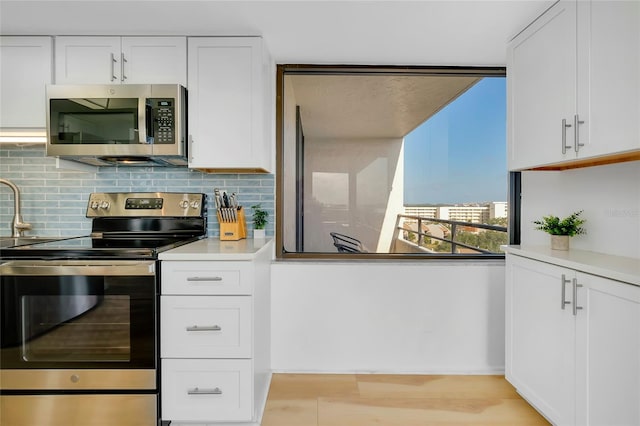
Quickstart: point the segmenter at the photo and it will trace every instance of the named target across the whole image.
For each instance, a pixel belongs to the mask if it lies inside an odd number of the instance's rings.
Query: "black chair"
[[[340,233],[334,232],[330,232],[330,234],[333,239],[334,245],[340,253],[362,253],[366,252],[362,244],[359,240],[349,236]]]

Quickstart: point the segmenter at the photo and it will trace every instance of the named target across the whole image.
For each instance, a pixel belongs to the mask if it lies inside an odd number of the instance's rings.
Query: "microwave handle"
[[[146,140],[142,143],[153,143],[154,133],[154,124],[153,109],[151,105],[147,102],[145,102],[145,120],[146,136]]]

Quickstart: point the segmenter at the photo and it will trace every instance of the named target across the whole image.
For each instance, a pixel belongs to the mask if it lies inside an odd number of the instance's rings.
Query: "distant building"
[[[489,204],[490,210],[490,218],[504,218],[508,217],[508,211],[507,202],[492,202]]]
[[[434,206],[404,206],[404,215],[418,216],[426,218],[437,218],[437,211],[438,207]]]
[[[491,202],[479,204],[463,204],[440,206],[404,206],[405,215],[418,216],[425,218],[434,218],[446,220],[475,223],[486,223],[489,219],[500,218],[506,218],[508,210],[506,202]]]

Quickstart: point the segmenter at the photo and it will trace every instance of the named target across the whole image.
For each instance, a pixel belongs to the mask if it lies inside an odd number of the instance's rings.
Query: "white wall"
[[[397,214],[402,213],[402,204],[404,185],[403,139],[378,138],[374,139],[328,139],[306,138],[305,142],[304,235],[304,250],[308,252],[336,252],[329,232],[333,231],[346,234],[361,241],[368,251],[388,253],[395,225]],[[314,177],[319,173],[323,175],[324,181],[320,184]],[[294,199],[292,193],[290,200]]]
[[[275,372],[365,372],[388,373],[501,373],[504,367],[504,262],[478,263],[419,262],[311,263],[275,262],[272,266],[272,367]]]
[[[584,210],[583,216],[587,221],[584,226],[588,234],[572,238],[570,247],[620,256],[640,258],[640,161],[555,172],[522,172],[522,244],[549,245],[548,234],[536,230],[532,221],[549,214],[564,217],[575,211]]]

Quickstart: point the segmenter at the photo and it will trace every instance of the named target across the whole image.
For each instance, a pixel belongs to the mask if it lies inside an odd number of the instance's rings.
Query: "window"
[[[333,258],[345,255],[366,258],[489,258],[502,257],[499,245],[506,244],[510,205],[507,201],[509,177],[506,166],[506,81],[504,68],[463,68],[279,65],[278,70],[278,130],[277,255],[282,258]]]

